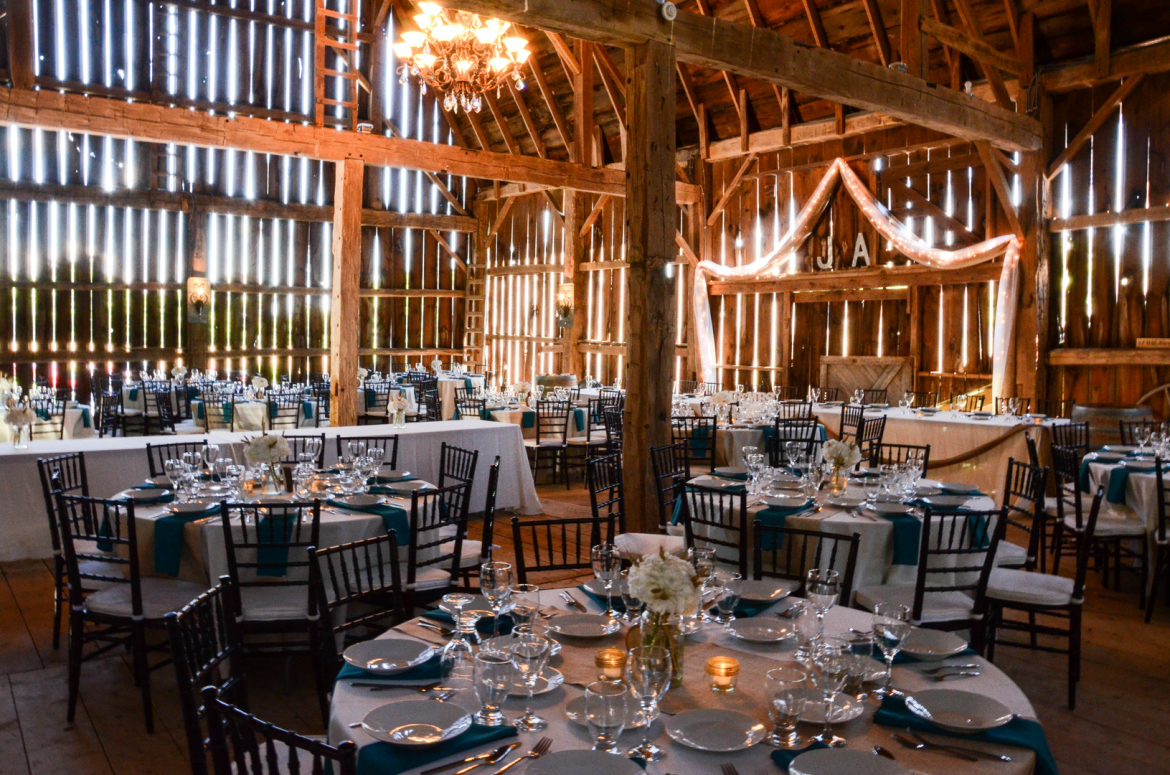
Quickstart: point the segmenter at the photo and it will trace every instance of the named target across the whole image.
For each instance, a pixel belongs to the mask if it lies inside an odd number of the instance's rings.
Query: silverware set
[[[1012,762],[1011,757],[982,750],[959,745],[937,743],[926,739],[918,732],[909,727],[903,732],[895,732],[891,735],[903,748],[918,750],[932,750],[947,754],[960,759],[973,762],[981,759],[1005,762]]]
[[[504,745],[492,750],[454,762],[436,767],[424,771],[419,775],[435,775],[450,769],[454,769],[466,764],[471,765],[460,770],[454,775],[462,775],[480,766],[498,763],[521,743],[517,742]]]
[[[981,675],[979,663],[968,663],[966,664],[953,664],[919,668],[920,672],[926,677],[939,682],[955,678],[976,677]]]
[[[548,753],[552,743],[551,738],[542,737],[530,751],[495,771],[492,775],[500,775],[517,764],[527,759],[536,759]]]
[[[587,613],[588,609],[583,604],[578,601],[567,591],[562,591],[558,594],[564,602],[583,613]]]
[[[436,632],[446,637],[451,637],[454,633],[454,631],[431,621],[420,618],[414,621],[415,625],[421,628]]]
[[[368,688],[372,691],[384,691],[392,689],[411,689],[422,693],[435,692],[444,692],[453,691],[451,687],[441,685],[441,681],[422,686],[417,686],[398,684],[390,684],[379,682],[364,682],[356,681],[350,683],[351,686],[356,687]]]

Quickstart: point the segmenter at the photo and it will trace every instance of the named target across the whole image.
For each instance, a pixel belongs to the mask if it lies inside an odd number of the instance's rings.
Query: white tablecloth
[[[524,438],[529,439],[536,439],[536,418],[534,410],[515,408],[502,408],[490,410],[491,415],[495,421],[521,426]],[[581,407],[575,407],[583,412],[579,428],[576,412],[570,411],[567,421],[567,438],[586,438],[589,432],[588,413],[587,408]],[[532,427],[523,427],[524,416],[527,412],[532,414]]]
[[[468,387],[465,380],[470,380],[476,390],[483,391],[487,379],[481,375],[469,376],[441,376],[438,380],[438,387],[442,408],[442,418],[449,421],[455,417],[456,405],[456,389]]]
[[[11,444],[0,446],[0,502],[6,505],[0,513],[0,532],[6,539],[0,543],[0,562],[51,557],[51,546],[36,462],[37,458],[80,451],[85,453],[91,494],[104,498],[142,482],[149,473],[144,445],[202,438],[165,436],[161,437],[114,437],[59,441],[33,441],[28,449],[13,450]],[[372,426],[319,429],[326,437],[326,464],[335,462],[335,436],[400,436],[398,468],[408,470],[421,479],[438,481],[440,449],[443,442],[480,452],[472,498],[472,512],[482,511],[486,493],[488,468],[497,454],[502,458],[496,508],[528,514],[542,513],[542,506],[537,496],[519,427],[505,423],[474,420],[410,424],[397,430],[388,426]],[[245,433],[214,432],[203,437],[223,446],[242,443]]]
[[[75,405],[65,407],[63,435],[64,439],[79,439],[92,437],[96,435],[96,414],[89,406]],[[13,429],[4,422],[4,418],[7,412],[5,408],[0,408],[0,443],[12,443],[14,439]],[[48,432],[50,428],[48,423],[39,422],[33,429],[37,432],[43,431]]]
[[[998,773],[1002,775],[1028,775],[1034,771],[1035,757],[1030,750],[1015,748],[992,749],[1012,757],[1012,763],[969,763],[935,753],[910,752],[891,742],[889,729],[871,723],[876,704],[870,701],[867,713],[857,720],[833,727],[835,732],[848,740],[848,748],[869,752],[876,743],[892,751],[901,765],[913,772],[934,775]],[[673,743],[663,731],[664,715],[650,729],[651,740],[668,751],[665,759],[647,766],[648,774],[711,775],[724,763],[732,763],[743,775],[780,772],[769,757],[775,749],[761,744],[735,753],[704,753]],[[361,728],[349,728],[372,710],[390,702],[418,698],[417,692],[407,689],[374,692],[339,681],[334,690],[328,734],[330,744],[352,739],[359,747],[374,742]],[[537,733],[521,733],[517,739],[523,744],[506,761],[511,761],[542,737],[552,738],[552,752],[589,748],[592,741],[586,728],[569,721],[563,711],[569,701],[584,695],[581,687],[567,685],[535,698],[534,711],[549,722],[548,730]],[[1036,714],[1027,697],[1003,672],[980,657],[963,657],[964,662],[979,662],[982,676],[949,683],[952,687],[995,698],[1020,716],[1035,720]],[[714,625],[706,625],[702,632],[688,638],[688,643],[710,642],[731,652],[755,654],[792,664],[794,640],[779,645],[755,645],[731,638]],[[872,619],[868,613],[836,606],[826,615],[826,633],[844,635],[851,628],[870,630]],[[894,685],[911,692],[939,686],[910,665],[894,667]],[[479,709],[472,690],[464,689],[451,701],[471,711]],[[430,766],[458,760],[501,745],[498,741],[442,759]],[[510,719],[523,712],[524,698],[509,698],[502,709]],[[627,750],[641,739],[642,729],[623,732],[619,744]],[[565,606],[552,591],[541,593],[541,605]],[[803,724],[799,730],[803,738],[819,732],[819,725]],[[762,676],[741,674],[738,681],[760,681]],[[409,638],[399,631],[390,631],[382,637]],[[753,712],[767,726],[764,707]],[[577,641],[578,646],[590,649],[590,641]],[[599,606],[588,600],[591,611],[600,612]],[[775,608],[781,610],[790,604],[782,600]],[[524,764],[511,770],[524,774]],[[499,768],[483,768],[488,774]]]

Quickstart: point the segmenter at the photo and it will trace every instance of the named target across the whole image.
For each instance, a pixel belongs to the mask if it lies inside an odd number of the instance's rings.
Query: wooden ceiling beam
[[[892,61],[891,45],[881,12],[876,0],[863,0],[869,24],[882,65],[888,67]]]
[[[1170,36],[1112,51],[1110,58],[1110,75],[1103,79],[1097,76],[1095,63],[1090,61],[1047,70],[1040,77],[1041,84],[1047,91],[1060,92],[1089,87],[1108,80],[1114,80],[1140,74],[1154,74],[1170,71]]]
[[[981,39],[929,17],[921,20],[921,30],[944,45],[962,52],[978,62],[1018,76],[1022,71],[1022,65],[1017,59],[996,49]]]
[[[739,96],[741,88],[736,77],[724,69],[716,68],[725,84],[729,94],[731,103],[736,110],[740,122],[746,121],[746,113],[742,110]],[[713,18],[714,16],[708,0],[696,0],[696,8],[701,16]]]
[[[753,27],[762,28],[767,28],[768,26],[758,6],[758,0],[743,0],[747,9]],[[784,100],[782,91],[783,87],[773,83],[771,84],[773,91],[782,110],[784,110]]]
[[[701,120],[699,107],[701,103],[697,96],[697,91],[693,82],[693,79],[687,66],[680,62],[676,62],[676,70],[686,98],[693,114],[697,122]]]
[[[561,36],[554,32],[545,32],[552,45],[562,62],[571,83],[573,78],[581,73],[581,64],[574,55],[571,49]]]
[[[528,133],[534,144],[538,155],[542,158],[548,158],[547,148],[540,131],[540,129],[525,102],[522,94],[515,86],[510,78],[507,82],[508,90],[519,111],[520,115]]]
[[[1012,101],[1007,91],[1002,75],[997,67],[976,59],[977,63],[987,79],[994,95],[996,103],[1002,108],[1009,111],[1014,110]],[[964,24],[970,37],[977,43],[982,43],[994,51],[995,49],[985,42],[978,19],[973,13],[967,0],[953,0],[960,17]]]
[[[1094,38],[1094,73],[1097,78],[1102,79],[1109,76],[1111,67],[1111,32],[1112,0],[1087,0],[1092,18]]]
[[[806,15],[809,22],[816,45],[822,48],[830,48],[829,39],[815,0],[802,0]]]
[[[572,145],[566,122],[554,95],[535,56],[529,56],[528,63],[551,116],[558,133],[566,149],[566,153],[572,157]]]
[[[983,161],[986,172],[991,181],[1002,210],[1006,216],[1012,231],[1021,241],[1025,238],[1024,232],[1015,207],[1012,202],[1011,190],[1002,167],[992,151],[991,146],[986,142],[978,140],[975,144]]]

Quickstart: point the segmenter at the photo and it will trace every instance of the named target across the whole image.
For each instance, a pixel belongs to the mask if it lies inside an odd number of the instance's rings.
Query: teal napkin
[[[575,422],[577,432],[584,431],[586,426],[585,417],[585,409],[575,408],[573,411]]]
[[[374,680],[387,683],[427,681],[439,680],[441,676],[441,654],[437,648],[435,654],[425,662],[404,672],[388,675],[376,672],[367,671],[347,663],[343,664],[335,680]]]
[[[1035,775],[1058,775],[1058,769],[1042,728],[1038,722],[1029,719],[1017,718],[998,728],[977,734],[954,734],[946,731],[912,713],[907,709],[903,698],[890,697],[882,700],[881,706],[875,713],[875,722],[885,726],[894,726],[961,738],[969,740],[1007,745],[1031,749],[1036,753]]]
[[[734,612],[735,618],[751,618],[770,608],[775,603],[767,602],[757,602],[749,603],[742,600],[737,606]],[[605,599],[604,595],[596,594],[584,585],[579,585],[578,589],[604,609]],[[619,613],[625,613],[624,601],[619,593],[615,590],[612,600],[613,609]]]
[[[526,411],[523,412],[521,426],[523,428],[534,428],[536,423],[536,413],[533,411]]]
[[[267,567],[259,567],[255,573],[259,576],[283,577],[287,574],[287,567],[289,548],[285,546],[262,545],[257,550],[257,562]],[[278,543],[290,541],[297,514],[262,517],[257,526],[257,537]]]
[[[804,505],[793,508],[788,508],[769,506],[757,513],[755,518],[765,525],[783,528],[787,517],[808,507],[808,501]],[[765,551],[779,550],[783,548],[783,536],[778,537],[771,535],[765,535],[760,548]]]
[[[357,507],[329,498],[326,503],[337,508],[345,510],[380,515],[382,519],[387,532],[392,530],[397,534],[399,546],[408,546],[410,539],[410,531],[409,516],[406,511],[398,507],[385,504],[380,504],[367,507]]]
[[[179,571],[184,529],[187,523],[215,515],[221,512],[221,507],[217,504],[199,513],[179,515],[169,514],[156,519],[154,539],[155,549],[155,573],[176,577]]]
[[[910,514],[879,514],[876,515],[893,523],[894,533],[894,556],[892,564],[914,566],[918,564],[922,524],[920,519]]]
[[[1151,460],[1149,472],[1132,469],[1126,466],[1117,466],[1111,469],[1106,495],[1106,499],[1109,503],[1118,504],[1126,504],[1126,489],[1129,476],[1134,473],[1153,473],[1154,466]]]
[[[84,407],[80,407],[82,424],[84,428],[91,428],[91,419],[89,407]]]
[[[829,748],[824,743],[814,742],[802,749],[790,750],[780,749],[772,752],[771,757],[774,763],[784,772],[788,772],[789,767],[794,759],[798,756],[806,752]]]
[[[137,401],[138,397],[138,388],[131,388],[129,391],[129,401]]]
[[[960,483],[955,483],[941,489],[947,494],[962,495],[984,495],[977,485],[967,485]]]
[[[371,477],[367,482],[372,485],[383,484],[392,484],[416,480],[416,477],[409,475],[398,477],[394,477],[379,475]]]
[[[303,416],[307,419],[313,419],[313,404],[309,401],[302,401],[302,410]]]
[[[231,423],[233,420],[233,404],[230,402],[226,402],[222,403],[223,419],[224,423]]]
[[[205,419],[205,414],[204,403],[201,401],[192,401],[192,405],[195,409],[196,418],[201,420]]]
[[[454,625],[454,618],[449,614],[439,609],[436,609],[423,614],[424,618],[450,625]],[[477,622],[477,632],[481,635],[491,636],[494,630],[493,617],[489,615],[480,618]],[[513,618],[507,614],[500,615],[499,635],[506,635],[511,633],[513,625]]]
[[[733,474],[721,473],[715,474],[720,478],[741,481],[747,481],[749,477],[748,473],[737,473]]]
[[[166,504],[174,501],[174,494],[168,491],[149,501],[138,501],[134,504],[138,506],[158,504]],[[139,485],[135,487],[136,490],[163,489],[152,486]]]
[[[707,426],[698,426],[693,428],[690,443],[690,448],[691,454],[697,457],[707,457],[714,442],[713,434]]]
[[[365,401],[365,405],[367,409],[373,408],[377,406],[377,393],[373,390],[364,390]]]
[[[1089,466],[1095,459],[1094,457],[1087,455],[1082,459],[1079,471],[1079,481],[1081,492],[1090,492],[1090,475]]]
[[[518,729],[509,725],[490,727],[473,723],[468,731],[444,743],[423,749],[408,749],[396,747],[380,741],[365,745],[359,750],[357,768],[358,775],[398,775],[403,772],[414,770],[458,753],[467,751],[518,735]]]

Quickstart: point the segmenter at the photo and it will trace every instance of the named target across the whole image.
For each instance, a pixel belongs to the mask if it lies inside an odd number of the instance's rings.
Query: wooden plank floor
[[[119,653],[85,665],[76,724],[65,722],[67,690],[63,652],[51,648],[51,576],[46,562],[29,561],[0,565],[0,773],[8,775],[174,775],[187,772],[183,731],[172,674],[167,667],[153,674],[156,734],[145,734],[139,696],[132,683],[128,657]],[[1104,590],[1091,573],[1084,628],[1085,652],[1077,712],[1065,709],[1065,661],[1062,657],[1016,650],[1001,650],[998,663],[1020,684],[1039,711],[1063,775],[1116,775],[1170,772],[1170,738],[1164,731],[1170,715],[1170,609],[1159,607],[1152,625],[1143,624],[1134,593]],[[310,734],[323,734],[307,659],[253,658],[246,664],[251,702],[256,713],[279,724]],[[583,488],[539,487],[548,516],[568,517],[589,515],[588,496]],[[513,556],[510,524],[502,518],[493,540],[502,547],[501,560]],[[579,574],[567,573],[540,581],[547,587],[574,585]]]

